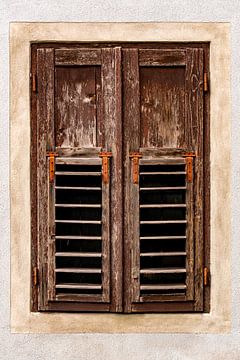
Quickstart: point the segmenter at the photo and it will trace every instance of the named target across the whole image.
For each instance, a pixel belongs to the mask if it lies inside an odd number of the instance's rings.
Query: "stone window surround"
[[[229,332],[231,328],[231,274],[230,269],[231,245],[231,209],[230,205],[231,193],[231,161],[230,157],[231,145],[230,78],[230,25],[226,23],[62,23],[10,23],[10,123],[11,143],[10,147],[11,161],[11,324],[12,332],[49,333],[157,333],[161,332],[176,333],[187,332],[192,333],[220,333]],[[67,42],[130,41],[175,42],[210,41],[210,75],[211,79],[210,114],[211,149],[210,158],[211,186],[211,212],[210,216],[211,230],[211,309],[210,313],[186,314],[136,314],[132,315],[112,314],[54,313],[30,313],[30,255],[31,251],[30,194],[30,102],[29,83],[30,61],[30,44],[37,41],[42,42],[52,41]]]

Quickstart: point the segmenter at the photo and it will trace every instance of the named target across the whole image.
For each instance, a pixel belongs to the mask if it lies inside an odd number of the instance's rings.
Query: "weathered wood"
[[[62,165],[66,164],[73,165],[101,165],[101,161],[102,162],[100,158],[99,159],[93,158],[87,158],[71,157],[73,158],[65,157],[61,157],[63,158],[57,157],[55,161],[57,165],[58,164]]]
[[[185,164],[185,159],[181,157],[181,158],[170,158],[165,157],[163,158],[157,157],[159,158],[143,158],[139,160],[140,165],[173,165],[171,164],[181,165]]]
[[[112,49],[102,48],[102,96],[103,136],[103,150],[112,152],[111,167],[111,180],[110,184],[111,188],[111,214],[110,216],[111,230],[111,311],[120,312],[122,311],[122,230],[122,219],[123,215],[122,210],[122,145],[121,139],[122,135],[121,108],[121,49],[119,47]]]
[[[83,161],[87,162],[89,159],[89,161],[93,161],[95,160],[100,164],[100,161],[99,162],[96,160],[100,160],[101,159],[91,159],[98,156],[101,151],[101,147],[85,147],[87,148],[81,147],[82,148],[74,147],[66,147],[68,148],[60,147],[56,147],[56,151],[59,157],[63,156],[68,157],[69,155],[69,161],[74,160],[72,161],[76,161],[79,159],[77,158],[71,158],[76,156],[80,157],[79,161]],[[66,158],[61,158],[63,159],[57,158],[60,160],[62,160]]]
[[[185,256],[186,254],[186,252],[147,252],[143,253],[140,253],[140,256],[143,257],[161,256]]]
[[[99,224],[103,223],[101,221],[93,220],[55,220],[55,223],[71,223],[86,224]]]
[[[140,67],[140,85],[141,107],[141,147],[185,148],[185,140],[184,113],[185,91],[185,67],[152,67]]]
[[[93,268],[57,268],[56,267],[55,272],[62,273],[93,273],[91,274],[96,273],[102,273],[102,271],[101,269]],[[57,284],[56,286],[58,286]]]
[[[63,186],[55,186],[55,189],[59,189],[72,190],[79,190],[94,191],[101,191],[101,187],[79,187]]]
[[[80,49],[56,49],[55,52],[55,64],[64,66],[69,65],[76,65],[80,66],[85,65],[85,66],[94,65],[101,65],[101,49],[89,48],[85,48]]]
[[[158,220],[154,220],[152,221],[140,221],[140,224],[185,224],[188,222],[185,220],[160,220],[162,221]]]
[[[111,272],[110,265],[110,252],[111,248],[110,215],[110,186],[109,182],[104,181],[104,177],[102,177],[102,274],[103,296],[103,302],[110,302],[110,270]],[[108,159],[108,162],[112,161]],[[109,173],[110,172],[108,167]]]
[[[186,206],[186,204],[147,204],[143,205],[140,205],[140,208],[185,208]]]
[[[103,206],[100,204],[55,204],[55,207],[72,208],[100,208]]]
[[[100,290],[102,287],[102,285],[92,284],[57,284],[56,287],[58,289],[81,289]]]
[[[177,187],[147,187],[141,188],[138,190],[143,191],[162,191],[163,189],[163,191],[167,190],[165,191],[172,190],[184,190],[187,188],[184,186],[179,187],[175,186]]]
[[[57,257],[102,257],[102,253],[90,252],[56,252],[55,255]]]
[[[184,268],[154,268],[150,268],[148,269],[141,269],[140,272],[142,274],[162,274],[167,273],[165,274],[172,273],[176,273],[174,274],[181,273],[186,273],[186,269]]]
[[[50,237],[53,231],[52,214],[49,219],[47,208],[52,205],[49,202],[49,196],[47,168],[47,162],[46,151],[54,151],[54,126],[53,122],[54,116],[54,49],[40,49],[37,50],[37,65],[38,87],[37,112],[38,142],[37,157],[38,181],[37,185],[38,197],[38,230],[39,252],[39,308],[42,310],[46,309],[48,298],[52,299],[54,296],[54,285],[55,280],[54,271],[54,239]],[[52,201],[53,195],[51,187],[50,191],[52,195],[50,200]]]
[[[186,133],[188,147],[193,149],[197,155],[194,164],[194,174],[195,178],[193,191],[195,195],[194,206],[194,230],[195,246],[194,283],[195,301],[194,306],[196,311],[203,311],[203,229],[203,114],[203,49],[189,49],[187,53],[186,80],[186,118],[188,129]]]
[[[31,140],[30,159],[31,167],[30,171],[31,203],[31,274],[34,274],[34,269],[38,268],[38,255],[39,251],[38,246],[38,213],[37,211],[38,207],[37,174],[37,141],[38,143],[37,134],[37,93],[32,91],[30,92],[31,118]],[[31,311],[38,311],[38,287],[32,280],[31,285]],[[34,44],[32,44],[31,49],[31,74],[37,74],[37,50]]]
[[[123,122],[124,126],[123,141],[123,145],[124,181],[125,185],[124,190],[124,312],[131,312],[131,303],[133,299],[139,298],[139,264],[140,260],[139,251],[139,229],[138,184],[132,184],[132,163],[129,157],[130,153],[139,151],[140,143],[140,103],[139,80],[138,49],[123,49],[123,56]],[[133,219],[133,213],[136,217]]]
[[[57,171],[56,170],[55,175],[66,176],[101,176],[101,172],[77,172],[61,171]]]
[[[186,239],[186,236],[143,236],[139,238],[142,240],[146,239],[159,240],[164,239],[168,240],[175,239]]]
[[[182,66],[186,65],[186,54],[184,50],[174,50],[166,49],[162,50],[154,49],[140,49],[139,52],[139,62],[140,66],[167,66],[169,67]]]
[[[164,285],[140,285],[140,289],[143,290],[164,290],[175,289],[173,290],[178,289],[185,289],[186,287],[186,285],[184,284],[178,285],[180,284],[171,284],[167,285],[168,284]]]
[[[96,147],[96,92],[95,71],[95,67],[91,66],[85,66],[83,67],[57,67],[55,72],[56,110],[55,130],[56,136],[56,147]]]
[[[93,302],[94,303],[99,303],[103,302],[103,298],[102,295],[95,294],[95,295],[84,294],[68,293],[61,293],[56,295],[56,300],[59,301],[77,302],[79,305],[79,309],[77,310],[72,310],[75,311],[86,311],[83,303]],[[93,304],[92,311],[96,311],[96,305],[94,309],[94,305]],[[103,304],[98,304],[99,307],[99,305],[101,306]],[[107,310],[102,310],[105,311]],[[83,306],[83,310],[82,308]]]
[[[74,236],[70,235],[72,236],[58,236],[54,237],[57,239],[68,240],[100,240],[103,238],[100,236]]]

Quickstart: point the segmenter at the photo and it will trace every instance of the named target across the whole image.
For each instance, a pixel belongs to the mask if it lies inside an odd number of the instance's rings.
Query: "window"
[[[209,199],[209,143],[207,78],[209,53],[207,44],[125,44],[91,44],[32,44],[31,86],[32,134],[32,256],[33,277],[32,288],[32,310],[114,312],[166,312],[209,311],[209,239],[208,235]]]

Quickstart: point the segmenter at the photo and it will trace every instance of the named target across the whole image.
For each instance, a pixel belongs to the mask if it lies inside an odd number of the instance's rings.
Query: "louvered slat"
[[[140,234],[140,254],[139,285],[140,297],[148,296],[153,296],[152,301],[156,301],[162,297],[167,296],[171,296],[186,295],[186,259],[187,255],[186,248],[186,231],[188,223],[186,210],[187,188],[185,158],[176,159],[161,158],[148,160],[144,158],[140,160],[139,184]]]
[[[102,275],[106,271],[106,267],[108,262],[108,255],[106,252],[104,258],[105,263],[103,263],[103,242],[107,241],[106,236],[103,240],[103,211],[108,214],[105,209],[107,205],[107,200],[103,198],[102,189],[107,186],[102,182],[102,173],[100,163],[102,160],[98,158],[85,161],[81,158],[63,158],[56,160],[55,183],[55,202],[54,206],[55,212],[56,240],[55,263],[55,282],[56,296],[71,301],[71,297],[84,301],[93,301],[95,295],[98,303],[100,295],[102,299],[106,298],[106,284],[104,284]]]

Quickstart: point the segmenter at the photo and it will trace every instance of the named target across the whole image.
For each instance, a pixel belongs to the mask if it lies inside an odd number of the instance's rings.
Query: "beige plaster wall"
[[[229,24],[225,23],[41,23],[11,23],[10,28],[10,123],[11,143],[10,147],[11,157],[11,327],[13,332],[72,332],[76,333],[83,332],[133,332],[195,332],[220,333],[230,331],[231,321],[231,279],[230,275],[231,241],[230,194],[231,196],[230,159],[231,134],[230,109],[230,55]],[[211,312],[207,314],[153,314],[131,315],[95,314],[31,313],[29,304],[30,294],[30,129],[29,102],[29,83],[30,45],[31,41],[210,41],[211,101],[211,244],[211,274],[212,278],[211,295]]]

